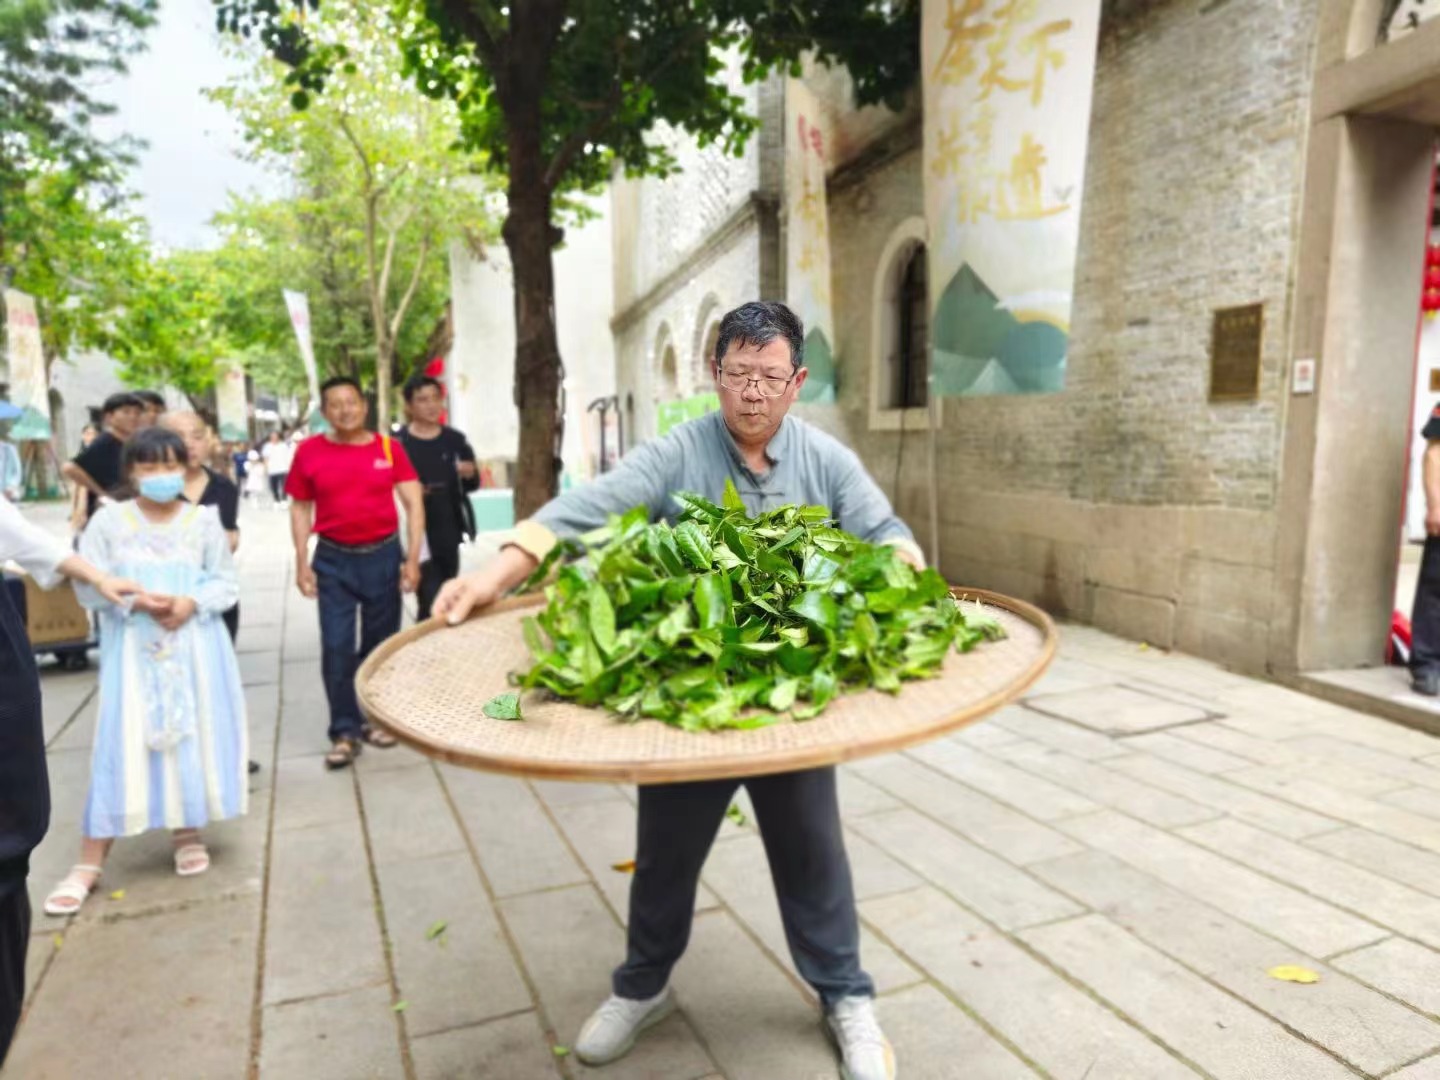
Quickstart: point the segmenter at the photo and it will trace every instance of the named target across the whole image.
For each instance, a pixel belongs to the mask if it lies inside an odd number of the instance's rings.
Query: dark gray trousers
[[[858,918],[839,814],[835,769],[827,768],[745,779],[770,866],[789,948],[798,972],[816,991],[827,1008],[845,996],[874,996],[873,983],[859,965]],[[627,959],[613,974],[613,993],[627,999],[645,999],[660,993],[688,944],[699,875],[725,814],[742,780],[722,780],[640,787],[636,866],[630,897]]]

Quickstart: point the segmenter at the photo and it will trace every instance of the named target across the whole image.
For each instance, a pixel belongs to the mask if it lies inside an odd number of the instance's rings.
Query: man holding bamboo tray
[[[573,1047],[578,1058],[593,1066],[616,1060],[630,1050],[639,1034],[674,1010],[668,975],[687,947],[699,874],[735,791],[744,782],[765,844],[793,962],[820,998],[848,1080],[887,1080],[895,1076],[894,1054],[875,1017],[873,982],[860,966],[858,917],[839,815],[835,769],[830,767],[760,777],[640,786],[637,852],[630,901],[627,957],[613,975],[613,995],[587,1020]],[[688,490],[718,500],[731,480],[752,515],[794,503],[828,506],[841,528],[871,543],[892,544],[917,567],[924,562],[911,534],[854,454],[840,442],[787,414],[808,374],[803,365],[804,328],[796,314],[779,302],[751,302],[726,314],[720,325],[715,355],[709,358],[723,407],[633,451],[615,471],[555,499],[517,527],[514,540],[486,568],[446,584],[436,601],[435,613],[454,625],[524,581],[560,538],[575,536],[604,524],[608,516],[644,504],[654,519],[673,519],[679,510],[672,493]]]

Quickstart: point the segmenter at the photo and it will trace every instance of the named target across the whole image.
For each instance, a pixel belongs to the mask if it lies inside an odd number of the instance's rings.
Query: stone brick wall
[[[1115,0],[1104,7],[1066,391],[1056,395],[947,399],[938,440],[942,570],[951,578],[1038,601],[1057,614],[1252,670],[1265,667],[1274,564],[1275,517],[1291,313],[1289,307],[1311,78],[1316,1],[1233,0],[1214,6],[1183,0]],[[928,434],[870,431],[871,334],[879,256],[897,226],[924,211],[919,141],[906,150],[869,160],[864,145],[850,145],[829,197],[840,401],[798,411],[852,443],[928,548]],[[1208,401],[1209,338],[1213,308],[1263,301],[1266,324],[1260,397],[1253,403],[1213,405]],[[662,318],[682,327],[702,294],[748,284],[744,270],[727,257],[620,334],[621,385],[640,380]],[[895,147],[895,128],[869,117],[847,127],[840,111],[842,131],[872,129]],[[812,79],[812,86],[839,95],[844,80]]]

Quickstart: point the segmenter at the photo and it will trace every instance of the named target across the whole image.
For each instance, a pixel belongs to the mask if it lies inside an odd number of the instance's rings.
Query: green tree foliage
[[[69,169],[33,172],[12,207],[9,220],[15,236],[24,238],[9,249],[13,285],[36,299],[47,366],[76,348],[105,345],[112,330],[113,314],[145,267],[146,239],[144,224],[123,202],[97,197],[95,190]]]
[[[455,101],[461,112],[465,143],[508,177],[504,236],[513,266],[516,331],[515,380],[521,413],[516,515],[528,515],[554,493],[562,428],[558,400],[563,369],[555,330],[552,250],[564,236],[554,220],[563,193],[603,181],[617,165],[632,174],[668,173],[675,163],[646,136],[662,123],[738,152],[757,124],[719,77],[724,54],[737,56],[746,80],[758,80],[777,68],[795,68],[804,54],[849,68],[859,102],[899,102],[912,84],[918,64],[919,3],[910,0],[543,0],[395,0],[407,69],[423,92]],[[349,60],[343,50],[311,33],[304,15],[318,0],[216,0],[221,29],[255,35],[291,69],[285,84],[299,108],[335,93],[331,81]]]
[[[141,48],[144,31],[153,24],[158,0],[3,0],[0,4],[0,265],[8,261],[7,247],[26,238],[16,232],[15,214],[36,174],[58,171],[66,174],[69,183],[114,185],[134,146],[122,140],[104,140],[93,131],[92,120],[114,110],[92,94],[99,77],[124,73],[128,58]]]
[[[380,423],[387,422],[394,381],[408,373],[406,358],[418,359],[449,299],[447,243],[460,238],[479,249],[493,229],[483,155],[461,149],[459,115],[450,103],[421,95],[407,78],[394,43],[405,32],[386,9],[334,6],[306,26],[313,38],[346,59],[332,71],[329,92],[297,112],[285,92],[287,70],[263,56],[244,77],[214,94],[238,117],[256,158],[286,170],[293,189],[286,204],[247,208],[262,220],[246,222],[240,232],[287,236],[299,245],[281,280],[271,268],[268,280],[310,293],[317,352],[333,370],[374,376]],[[357,327],[368,333],[368,345],[356,338]]]

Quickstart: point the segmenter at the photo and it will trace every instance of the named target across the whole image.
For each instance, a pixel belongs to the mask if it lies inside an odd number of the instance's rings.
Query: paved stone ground
[[[844,811],[864,927],[864,960],[880,985],[880,1012],[908,1078],[1322,1078],[1363,1076],[1440,1079],[1440,741],[1181,656],[1166,655],[1084,628],[1065,628],[1060,659],[1025,702],[949,739],[842,770]],[[119,843],[100,894],[70,923],[38,917],[31,947],[32,998],[6,1078],[534,1078],[809,1080],[837,1075],[812,999],[789,966],[760,841],[751,826],[727,822],[707,867],[690,952],[674,977],[683,1008],[612,1068],[592,1071],[557,1053],[607,991],[607,972],[621,955],[628,878],[611,867],[633,856],[634,794],[622,787],[529,783],[436,765],[407,750],[366,754],[353,772],[327,774],[315,611],[288,586],[283,516],[252,513],[245,523],[242,656],[259,774],[249,817],[211,830],[215,869],[197,880],[172,875],[164,835]],[[96,702],[94,675],[47,671],[43,682],[56,815],[31,879],[36,902],[73,859]],[[1267,976],[1276,964],[1304,965],[1321,978],[1307,987]]]

